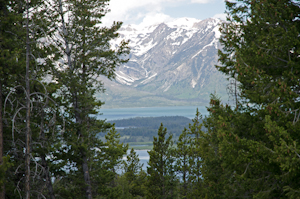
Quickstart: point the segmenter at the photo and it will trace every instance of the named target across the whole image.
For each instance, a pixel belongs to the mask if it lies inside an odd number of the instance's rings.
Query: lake
[[[112,120],[125,119],[137,117],[150,117],[171,116],[183,116],[192,119],[195,117],[196,109],[198,108],[200,113],[204,116],[208,114],[207,110],[205,106],[175,106],[173,107],[154,107],[134,108],[130,108],[108,109],[100,109],[100,113],[102,113],[102,115],[98,115],[99,120],[100,119],[107,119],[108,121]]]
[[[194,118],[196,113],[196,109],[198,108],[199,112],[204,116],[208,114],[208,112],[205,106],[175,106],[173,107],[156,107],[134,108],[130,108],[108,109],[100,109],[100,113],[102,113],[102,115],[98,115],[99,120],[100,119],[107,119],[107,121],[113,120],[124,119],[132,118],[137,117],[150,117],[173,116],[183,116],[192,119]],[[149,159],[149,155],[146,150],[135,150],[138,155],[139,155],[140,163],[144,164],[143,166],[143,170],[147,172],[147,168]],[[126,157],[123,158],[126,160]],[[129,150],[128,153],[130,152]]]

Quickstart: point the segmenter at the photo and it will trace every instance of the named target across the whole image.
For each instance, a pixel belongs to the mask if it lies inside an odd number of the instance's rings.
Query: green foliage
[[[2,117],[0,122],[4,125],[4,145],[2,153],[6,156],[11,156],[10,161],[13,165],[7,169],[6,175],[5,192],[7,197],[15,198],[20,197],[25,197],[25,186],[31,185],[31,197],[40,197],[44,193],[45,185],[44,180],[46,171],[39,160],[41,150],[44,156],[46,152],[44,147],[47,141],[41,139],[40,133],[45,126],[50,126],[41,123],[42,112],[47,108],[48,112],[43,120],[48,122],[53,113],[50,107],[51,101],[48,94],[48,84],[44,81],[50,66],[43,61],[46,55],[43,49],[45,44],[41,37],[46,36],[41,33],[39,25],[44,21],[41,13],[41,9],[35,9],[44,2],[34,0],[29,3],[26,1],[1,1],[0,22],[0,82],[1,86],[0,93]],[[30,141],[29,146],[31,150],[30,156],[31,162],[30,168],[36,168],[31,170],[29,184],[25,179],[25,166],[24,162],[25,135],[26,131],[25,124],[28,120],[25,113],[26,109],[30,109],[31,113],[30,118]],[[27,82],[26,73],[26,63],[29,63],[29,79]],[[30,92],[25,90],[26,82],[29,83]],[[30,100],[30,108],[26,104],[26,99]],[[29,53],[29,57],[24,56]]]
[[[163,127],[162,123],[158,131],[158,137],[154,137],[153,145],[153,149],[148,152],[150,157],[149,162],[149,167],[147,167],[148,178],[147,185],[147,198],[159,198],[163,199],[172,198],[178,198],[178,193],[177,188],[178,180],[176,177],[174,167],[175,158],[174,158],[172,146],[172,135],[166,137],[167,133],[167,129]]]
[[[139,159],[138,156],[134,150],[135,149],[131,149],[129,154],[127,156],[127,161],[124,162],[124,169],[125,173],[120,177],[119,184],[122,188],[123,192],[122,193],[122,197],[120,198],[141,198],[145,196],[146,188],[145,186],[147,178],[147,174],[142,169],[143,165],[139,163]]]
[[[191,188],[187,194],[187,198],[197,198],[201,197],[201,188],[202,184],[201,171],[202,164],[201,153],[200,153],[202,148],[203,142],[202,144],[201,139],[204,135],[205,134],[202,128],[202,117],[200,113],[197,108],[195,118],[191,121],[193,121],[192,126],[190,123],[189,128],[189,134],[191,135],[190,146],[190,161],[190,171],[189,180],[191,183]]]
[[[300,44],[299,37],[300,28],[299,11],[299,2],[295,1],[282,1],[270,0],[266,1],[254,0],[252,1],[239,1],[232,3],[227,3],[227,8],[229,15],[228,23],[224,23],[221,29],[223,35],[220,40],[224,46],[223,51],[219,51],[220,60],[223,66],[218,66],[219,70],[235,78],[241,83],[239,88],[243,91],[241,97],[245,98],[250,103],[265,105],[275,102],[281,105],[282,109],[290,107],[296,108],[299,104],[297,98],[299,89],[298,85],[300,68],[299,67],[299,48]]]
[[[3,161],[1,165],[0,166],[0,188],[4,186],[3,185],[7,184],[6,183],[6,172],[9,168],[13,166],[13,164],[9,162],[9,158],[11,158],[6,156],[4,158],[3,156]],[[0,191],[2,191],[1,189]]]
[[[68,0],[64,1],[56,0],[47,3],[49,5],[45,14],[49,19],[47,26],[49,31],[47,37],[52,44],[48,44],[53,51],[49,51],[48,62],[57,65],[52,71],[57,83],[59,87],[53,95],[61,109],[60,115],[63,119],[62,124],[64,128],[62,143],[61,147],[57,156],[61,160],[60,164],[70,168],[72,172],[63,174],[66,179],[71,178],[75,187],[79,188],[76,193],[77,197],[85,197],[90,198],[102,195],[112,198],[118,193],[115,183],[115,167],[119,164],[119,160],[128,148],[119,143],[117,134],[114,128],[106,135],[106,143],[104,143],[96,137],[99,132],[105,132],[112,126],[103,121],[99,121],[94,117],[103,103],[95,97],[95,93],[104,91],[103,86],[98,76],[104,76],[110,79],[114,78],[115,67],[127,61],[126,55],[130,52],[126,42],[124,41],[112,48],[109,41],[118,37],[117,30],[122,26],[120,22],[115,23],[109,28],[99,26],[103,17],[107,12],[108,0],[94,0],[88,1]],[[73,190],[71,188],[68,193],[73,194]],[[101,152],[94,151],[99,149]]]
[[[129,181],[130,182],[134,181],[135,175],[141,170],[143,165],[139,163],[139,159],[137,154],[136,153],[133,148],[132,148],[127,156],[127,160],[124,164],[125,176],[126,174],[127,178]]]
[[[120,134],[116,131],[114,125],[106,135],[105,134],[106,141],[105,145],[106,147],[102,149],[104,152],[106,157],[105,159],[109,164],[108,163],[108,168],[111,168],[114,173],[116,172],[115,170],[115,166],[120,165],[123,155],[126,154],[126,153],[128,149],[128,145],[123,145],[123,143],[120,143],[119,138],[120,138]]]
[[[235,107],[221,104],[220,100],[213,96],[208,109],[210,113],[208,117],[203,120],[208,133],[203,137],[201,155],[203,162],[202,170],[203,180],[203,192],[207,198],[297,198],[299,191],[299,166],[300,162],[299,133],[299,110],[300,106],[299,95],[299,44],[300,22],[299,17],[300,9],[299,2],[295,1],[255,0],[240,0],[233,2],[226,2],[228,17],[227,22],[222,25],[221,30],[223,34],[220,41],[224,47],[223,51],[219,51],[219,57],[222,64],[218,69],[238,81],[240,96],[238,96]]]
[[[101,75],[113,79],[115,67],[126,62],[129,49],[126,42],[122,42],[112,50],[109,41],[119,36],[116,32],[120,27],[121,23],[116,23],[110,28],[98,26],[102,18],[107,12],[107,1],[80,1],[74,0],[58,1],[36,1],[0,1],[0,62],[1,102],[5,102],[0,111],[5,113],[3,118],[4,130],[4,155],[10,155],[13,166],[7,168],[5,188],[7,197],[12,198],[24,197],[25,182],[24,149],[25,110],[25,99],[30,97],[30,105],[31,115],[30,119],[31,147],[30,155],[31,159],[31,179],[31,196],[37,198],[50,196],[48,192],[49,178],[54,177],[54,189],[58,198],[84,198],[92,192],[86,189],[92,187],[93,193],[97,196],[107,193],[98,189],[107,190],[117,174],[112,171],[128,148],[118,143],[116,132],[108,133],[108,142],[104,143],[95,136],[100,132],[105,132],[112,126],[104,121],[97,121],[93,116],[103,103],[95,98],[95,92],[103,91],[102,83],[97,79]],[[25,85],[24,77],[25,71],[26,50],[30,50],[30,92],[27,96],[24,91]],[[25,49],[26,34],[29,35],[30,41]],[[25,11],[29,5],[29,16]],[[90,171],[93,176],[86,174]],[[29,29],[25,29],[27,22]],[[119,146],[122,150],[116,150]]]
[[[202,147],[201,139],[199,138],[203,137],[204,133],[202,130],[202,118],[197,108],[195,119],[191,120],[194,122],[190,124],[188,129],[184,129],[179,137],[175,151],[176,162],[175,166],[178,176],[182,177],[181,182],[180,189],[181,198],[199,198],[200,196],[202,180],[201,177],[201,167],[202,163],[200,151]]]
[[[110,130],[105,137],[106,137],[106,141],[103,147],[100,148],[101,151],[97,150],[98,151],[94,161],[92,161],[91,169],[93,170],[91,173],[94,179],[95,185],[97,195],[102,196],[104,195],[108,198],[117,198],[121,194],[121,190],[119,186],[118,187],[117,171],[121,166],[123,157],[126,153],[128,149],[128,145],[124,145],[119,141],[120,135],[118,134],[113,126]]]
[[[191,156],[191,138],[188,133],[187,129],[185,128],[182,133],[179,137],[177,144],[177,149],[176,147],[174,155],[175,153],[176,160],[175,169],[178,175],[182,177],[182,181],[180,189],[180,193],[182,196],[182,198],[187,198],[188,193],[191,189],[191,182],[190,178],[191,172],[191,164],[193,164],[194,160]]]

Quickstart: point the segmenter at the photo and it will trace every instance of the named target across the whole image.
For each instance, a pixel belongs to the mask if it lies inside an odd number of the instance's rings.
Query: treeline
[[[174,127],[172,126],[181,127],[187,127],[190,122],[191,124],[191,119],[181,116],[164,116],[160,117],[138,117],[126,119],[116,120],[114,120],[108,121],[113,124],[114,122],[116,127],[146,127],[158,129],[160,125],[160,123],[163,123],[165,127],[170,128]]]
[[[121,136],[140,136],[147,137],[151,140],[153,140],[153,136],[157,136],[157,130],[162,122],[171,134],[172,133],[175,136],[179,136],[184,128],[187,128],[191,121],[190,119],[182,116],[166,116],[164,117],[141,117],[126,119],[118,120],[114,120],[110,121],[110,123],[115,124],[116,127],[126,127],[123,129],[118,129],[118,134],[119,132]]]

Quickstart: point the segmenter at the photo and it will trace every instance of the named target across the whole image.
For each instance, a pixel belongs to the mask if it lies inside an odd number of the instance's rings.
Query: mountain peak
[[[215,67],[218,63],[218,58],[217,53],[220,48],[219,38],[220,36],[219,27],[221,20],[212,18],[201,20],[190,18],[181,18],[170,21],[147,26],[133,25],[125,25],[119,32],[120,34],[119,43],[121,39],[130,40],[129,44],[131,48],[131,52],[129,56],[129,62],[119,67],[116,71],[116,80],[113,89],[122,88],[121,90],[131,89],[132,92],[137,93],[141,92],[145,95],[149,95],[151,99],[155,95],[181,101],[185,99],[191,99],[195,101],[200,97],[203,99],[209,99],[209,94],[217,91],[226,92],[224,85],[225,78],[222,77]],[[127,96],[130,98],[130,91]]]

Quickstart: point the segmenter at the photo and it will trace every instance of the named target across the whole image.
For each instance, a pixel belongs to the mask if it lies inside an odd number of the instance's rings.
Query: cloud
[[[106,15],[104,19],[104,23],[110,23],[113,21],[136,21],[144,17],[149,13],[157,13],[161,12],[163,8],[163,4],[164,0],[111,0],[109,4],[110,4],[109,7],[111,11]],[[173,1],[171,0],[166,0],[169,1]],[[175,1],[179,1],[177,0],[172,0]]]
[[[228,16],[224,13],[220,13],[215,15],[214,14],[213,18],[218,18],[225,21],[226,20],[226,16]]]
[[[162,22],[168,22],[174,20],[173,18],[168,15],[166,15],[162,13],[148,13],[147,16],[144,17],[142,22],[138,25],[144,27],[152,25],[158,24]]]
[[[204,4],[209,3],[213,0],[191,0],[191,3],[197,3]]]
[[[113,21],[122,21],[128,23],[141,23],[142,19],[149,15],[155,16],[156,15],[163,15],[163,11],[165,7],[179,6],[179,4],[183,4],[200,3],[202,4],[211,2],[213,0],[110,0],[109,7],[110,11],[103,19],[103,25],[111,25]]]

